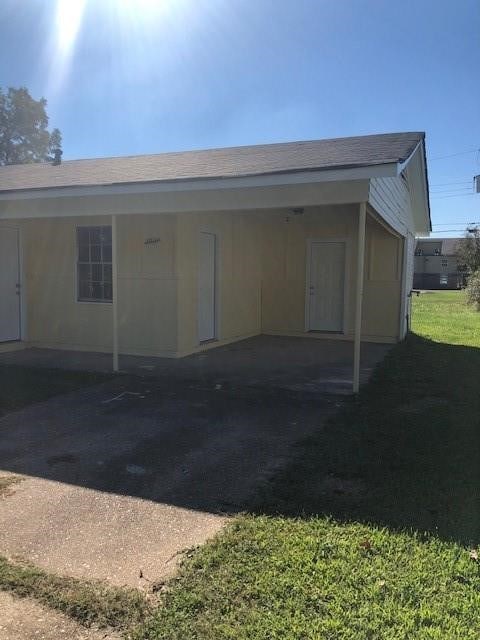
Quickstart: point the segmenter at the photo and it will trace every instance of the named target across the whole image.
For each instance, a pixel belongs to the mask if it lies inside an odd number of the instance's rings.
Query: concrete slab
[[[0,502],[0,554],[19,555],[54,573],[107,580],[113,584],[142,586],[170,575],[181,550],[201,543],[220,530],[228,516],[248,508],[260,485],[290,459],[296,442],[320,428],[327,417],[336,411],[341,401],[338,397],[307,393],[259,385],[246,386],[185,380],[182,376],[166,378],[123,375],[99,385],[54,398],[0,418],[0,475],[5,472],[26,475],[27,479],[13,488],[13,493]]]
[[[225,517],[123,495],[118,495],[38,478],[26,478],[0,505],[0,553],[11,558],[21,557],[50,572],[85,579],[95,578],[119,586],[126,585],[148,590],[154,581],[174,574],[181,550],[201,544],[220,530],[225,522]]]
[[[349,341],[262,335],[178,359],[150,357],[120,356],[120,365],[122,372],[148,377],[173,378],[190,383],[212,385],[216,384],[282,388],[317,393],[350,394],[352,390],[353,345]],[[109,372],[113,369],[111,354],[30,348],[13,353],[0,353],[0,362],[29,366],[92,370]],[[387,353],[392,345],[363,343],[361,357],[361,383],[366,382],[375,366]]]

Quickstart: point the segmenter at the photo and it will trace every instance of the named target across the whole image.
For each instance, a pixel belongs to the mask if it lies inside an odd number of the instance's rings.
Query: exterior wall
[[[438,255],[415,255],[415,264],[414,287],[420,289],[456,289],[465,287],[466,275],[458,270],[458,260],[456,256]]]
[[[202,231],[214,233],[217,239],[217,340],[215,346],[261,333],[260,315],[261,259],[259,236],[259,224],[255,214],[238,212],[223,212],[221,213],[205,213],[179,214],[177,218],[177,262],[178,284],[178,351],[180,356],[206,347],[199,344],[197,318],[198,292],[198,257],[199,235]]]
[[[61,348],[74,348],[109,352],[112,348],[112,307],[111,303],[76,302],[76,229],[77,225],[110,224],[110,217],[80,217],[23,221],[21,226],[24,251],[24,283],[27,300],[27,341],[40,345]],[[175,218],[170,216],[135,216],[118,219],[119,289],[119,343],[121,352],[158,355],[175,355],[176,348]],[[160,242],[144,245],[145,240],[150,237],[159,238]]]
[[[118,216],[119,326],[120,353],[171,356],[183,355],[264,332],[295,335],[323,335],[306,333],[305,316],[307,243],[309,239],[345,238],[347,242],[345,333],[338,338],[352,339],[354,323],[358,205],[333,205],[305,209],[304,215],[294,216],[287,209],[261,212],[227,212]],[[111,352],[112,347],[112,306],[108,303],[76,302],[76,229],[77,225],[110,224],[110,217],[78,217],[25,220],[21,223],[24,248],[28,342],[42,346]],[[363,331],[364,340],[393,342],[399,337],[402,241],[371,218],[367,225]],[[198,287],[198,241],[201,230],[215,233],[217,238],[218,341],[209,345],[199,345],[197,322]]]
[[[268,333],[318,336],[317,332],[308,334],[305,320],[307,244],[307,240],[345,239],[347,244],[346,273],[345,339],[353,338],[355,297],[358,207],[346,205],[310,208],[302,216],[286,216],[284,212],[272,213],[262,219],[262,247],[263,265],[262,288],[262,331]],[[399,329],[402,249],[400,239],[387,232],[384,228],[373,220],[369,220],[367,228],[362,336],[366,339],[391,342],[398,339]]]
[[[265,333],[283,333],[304,335],[307,331],[305,317],[307,278],[307,240],[343,239],[347,240],[347,261],[346,278],[347,300],[346,317],[347,333],[353,328],[353,323],[355,282],[353,248],[356,232],[356,217],[358,213],[358,206],[343,206],[310,207],[301,216],[289,215],[284,211],[272,212],[262,218],[262,328]]]
[[[411,292],[413,284],[415,239],[414,241],[415,225],[412,207],[412,195],[408,179],[401,175],[396,177],[374,178],[370,180],[369,204],[392,229],[404,238],[403,245],[400,249],[404,254],[401,270],[399,316],[399,334],[401,338],[405,337],[410,323],[411,309]]]
[[[441,239],[435,241],[429,240],[417,241],[414,261],[415,265],[414,287],[418,289],[456,289],[464,287],[466,283],[466,274],[458,269],[458,258],[454,251],[455,240],[445,240]]]
[[[401,334],[400,323],[402,291],[403,243],[402,238],[393,235],[375,220],[369,219],[367,223],[364,291],[363,310],[363,333],[367,339],[373,337],[390,340],[397,340]]]

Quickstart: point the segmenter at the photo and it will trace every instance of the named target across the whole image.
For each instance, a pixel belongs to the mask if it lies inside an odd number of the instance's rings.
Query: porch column
[[[117,238],[117,215],[112,215],[111,225],[112,229],[112,314],[113,324],[112,328],[113,344],[112,353],[113,351],[113,371],[118,373],[119,369],[118,340],[118,277]]]
[[[362,202],[359,207],[358,230],[357,263],[356,295],[355,302],[354,351],[353,380],[353,392],[358,394],[360,382],[360,354],[361,344],[362,316],[364,277],[365,247],[366,219],[366,203]]]

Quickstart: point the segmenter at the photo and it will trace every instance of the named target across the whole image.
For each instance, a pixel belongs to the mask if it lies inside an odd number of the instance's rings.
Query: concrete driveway
[[[259,486],[292,456],[295,442],[318,430],[343,401],[342,397],[319,392],[315,377],[288,375],[273,362],[267,368],[262,358],[259,373],[250,357],[250,368],[235,376],[219,377],[214,367],[185,370],[166,376],[147,367],[143,377],[126,374],[104,383],[25,408],[0,419],[0,473],[23,474],[27,479],[15,486],[12,494],[0,501],[0,554],[19,555],[55,573],[106,580],[119,585],[147,586],[173,572],[180,551],[203,542],[222,528],[228,515],[247,509]]]

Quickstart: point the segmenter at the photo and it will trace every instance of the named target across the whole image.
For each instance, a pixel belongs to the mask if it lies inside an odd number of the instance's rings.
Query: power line
[[[441,156],[437,156],[432,158],[429,158],[428,161],[438,160],[443,159],[454,157],[462,155],[466,155],[471,153],[475,153],[479,151],[478,147],[467,151],[463,151],[451,154]]]
[[[459,233],[464,230],[454,229],[443,229],[441,230],[433,230],[429,232],[433,234],[436,233]]]
[[[463,187],[459,188],[447,188],[436,190],[431,191],[432,194],[436,195],[440,195],[448,193],[456,193],[465,192],[465,191],[473,193],[473,188],[471,187]]]
[[[471,179],[467,181],[457,182],[446,182],[442,183],[430,184],[430,187],[436,187],[452,185],[472,185],[473,181],[472,179]]]
[[[439,223],[435,223],[432,225],[436,227],[441,226],[463,225],[467,226],[470,225],[475,225],[480,224],[480,221],[474,222],[471,221],[467,222],[459,222]]]
[[[457,197],[469,197],[477,195],[476,193],[461,193],[463,194],[437,195],[439,196],[432,195],[431,198],[434,199],[441,199]]]

